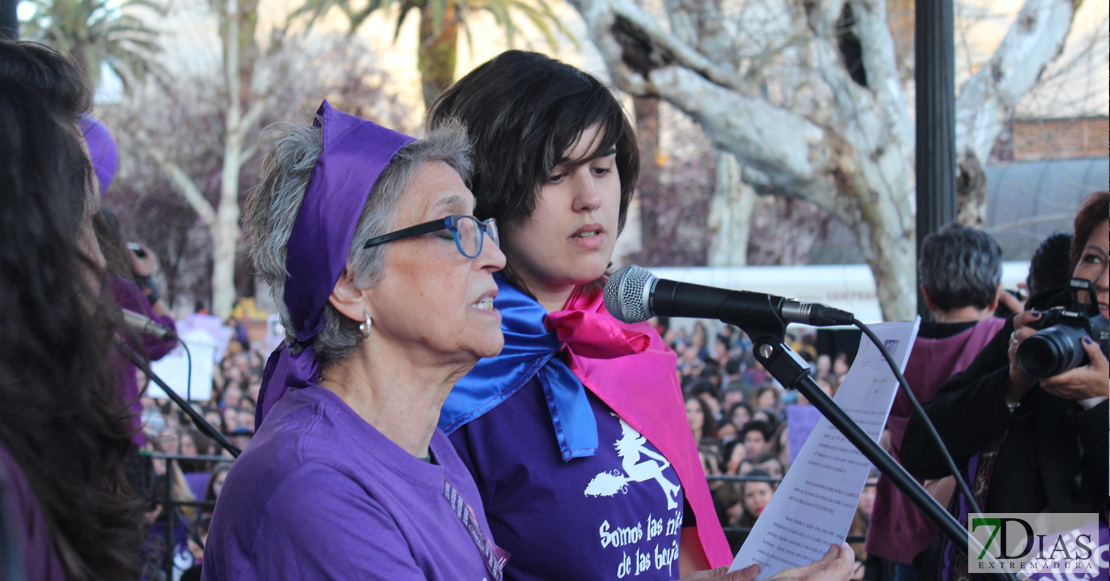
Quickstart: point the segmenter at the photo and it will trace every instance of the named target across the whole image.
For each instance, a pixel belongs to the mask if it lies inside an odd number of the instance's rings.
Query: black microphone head
[[[614,317],[623,322],[634,323],[645,321],[653,316],[648,307],[649,296],[652,283],[658,279],[643,267],[633,265],[618,270],[609,277],[604,290],[604,299],[606,308]]]

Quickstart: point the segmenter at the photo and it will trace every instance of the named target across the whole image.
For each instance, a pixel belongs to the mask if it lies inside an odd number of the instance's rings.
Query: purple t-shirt
[[[671,580],[680,578],[678,556],[684,509],[684,495],[676,472],[656,448],[587,389],[587,393],[598,427],[599,454],[563,462],[542,387],[534,378],[488,413],[456,430],[449,438],[475,478],[491,529],[500,546],[513,555],[505,568],[505,580],[591,579]]]
[[[131,420],[134,431],[133,442],[140,448],[146,444],[141,425],[142,404],[139,397],[139,389],[136,374],[137,368],[121,354],[116,354],[116,377],[122,393],[123,400],[132,412]],[[132,281],[113,277],[110,280],[115,298],[119,307],[146,316],[156,323],[172,331],[176,331],[175,322],[171,317],[159,315],[154,312],[141,288]],[[151,361],[160,360],[178,346],[178,341],[174,339],[162,339],[148,335],[140,335],[143,351]]]
[[[24,560],[22,567],[25,578],[46,581],[64,581],[66,576],[42,509],[21,468],[5,447],[0,443],[0,511],[4,516],[4,522],[0,526],[7,526],[7,531],[15,535],[8,540],[18,548],[16,554],[23,554]]]
[[[272,408],[252,442],[231,467],[215,509],[204,554],[203,580],[211,581],[363,579],[473,581],[493,580],[477,545],[444,494],[445,482],[458,492],[475,513],[483,533],[488,539],[489,531],[474,484],[444,434],[437,428],[429,445],[435,464],[413,457],[357,415],[338,396],[323,387],[313,386],[289,392]]]

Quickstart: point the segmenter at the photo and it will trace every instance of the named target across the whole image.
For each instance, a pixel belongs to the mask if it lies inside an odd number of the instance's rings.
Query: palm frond
[[[565,37],[571,41],[572,45],[575,49],[579,49],[580,46],[576,38],[566,26],[563,20],[559,15],[546,0],[533,0],[539,4],[541,12],[546,20],[554,23],[557,30]],[[551,48],[557,51],[557,45],[552,43]]]
[[[381,10],[388,10],[393,0],[369,0],[366,6],[357,11],[349,10],[345,10],[348,20],[348,36],[353,35],[367,18],[376,11]],[[341,1],[340,6],[350,6],[346,3]]]
[[[460,7],[458,12],[459,22],[467,43],[468,50],[472,55],[474,51],[473,37],[467,20],[462,13],[462,8]]]
[[[64,53],[72,55],[85,69],[92,83],[98,83],[101,64],[105,64],[119,76],[126,88],[133,85],[135,80],[159,68],[156,55],[161,50],[157,40],[159,32],[133,13],[137,9],[151,10],[158,14],[165,14],[166,4],[159,0],[125,0],[119,4],[113,4],[105,0],[26,0],[36,7],[35,16],[25,27],[29,37],[43,42]]]
[[[558,41],[548,23],[548,19],[539,10],[527,5],[521,4],[516,6],[516,9],[524,14],[527,19],[541,32],[549,46],[554,50],[558,50]]]
[[[406,16],[411,10],[415,9],[419,10],[420,6],[416,4],[413,0],[403,0],[401,4],[395,26],[393,38],[393,42],[396,43],[404,20]]]

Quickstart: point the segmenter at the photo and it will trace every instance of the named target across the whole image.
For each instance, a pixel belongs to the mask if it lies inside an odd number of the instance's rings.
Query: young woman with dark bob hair
[[[725,572],[704,570],[729,564],[732,557],[715,512],[685,411],[676,369],[676,357],[649,323],[631,325],[618,322],[603,307],[602,288],[638,177],[639,156],[632,128],[612,93],[597,80],[575,68],[536,53],[509,51],[478,67],[441,96],[429,111],[429,128],[457,119],[465,124],[474,143],[474,170],[468,182],[477,200],[475,215],[499,221],[507,266],[495,276],[500,291],[494,304],[501,314],[506,346],[498,357],[483,360],[455,386],[439,420],[475,479],[495,538],[511,555],[505,573],[506,579],[678,579],[682,574],[707,579]],[[835,576],[848,549],[834,549],[820,567]]]

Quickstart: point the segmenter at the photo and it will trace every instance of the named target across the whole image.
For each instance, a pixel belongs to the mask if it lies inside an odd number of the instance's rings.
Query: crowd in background
[[[169,351],[136,335],[119,311],[121,307],[173,327],[150,275],[154,259],[144,246],[127,244],[95,195],[108,186],[93,169],[76,128],[91,96],[74,82],[78,72],[57,56],[32,47],[0,43],[9,60],[0,79],[11,86],[0,94],[8,150],[25,155],[5,169],[17,186],[5,192],[3,271],[16,274],[0,279],[6,306],[0,334],[8,346],[0,358],[6,380],[0,384],[5,409],[20,410],[0,423],[0,491],[10,495],[29,529],[26,564],[41,568],[28,577],[62,579],[67,569],[76,578],[134,578],[140,545],[143,579],[197,579],[210,517],[231,463],[231,455],[215,445],[173,403],[145,396],[146,379],[133,365]],[[994,331],[969,370],[947,379],[925,409],[935,423],[992,407],[999,435],[987,448],[962,451],[991,459],[972,477],[977,501],[1000,510],[1016,497],[1036,511],[1063,501],[1085,513],[1100,508],[1105,531],[1107,363],[1104,334],[1101,348],[1088,336],[1083,339],[1084,364],[1037,381],[1013,361],[1019,344],[1034,334],[1041,312],[1023,312]],[[749,530],[760,517],[793,460],[790,418],[810,404],[796,393],[783,390],[751,354],[751,343],[740,331],[727,326],[712,334],[700,321],[689,330],[656,319],[656,328],[676,354],[687,416],[722,525],[738,531]],[[205,421],[242,450],[252,441],[265,355],[235,319],[229,319],[231,341],[215,365],[210,399],[192,404]],[[1046,279],[1057,284],[1072,276],[1090,284],[1090,289],[1069,294],[1052,285],[1010,311],[1057,306],[1107,312],[1107,210],[1110,193],[1097,191],[1079,209],[1067,272]],[[852,362],[846,353],[819,353],[813,333],[787,336],[787,343],[810,365],[819,386],[832,396],[841,388]],[[875,502],[873,480],[861,494],[850,536],[866,534]],[[887,578],[859,544],[856,577]],[[995,299],[977,307],[987,319],[997,314],[1000,265],[986,289]],[[936,326],[955,324],[935,316],[959,310],[931,304],[940,295],[923,286]],[[960,398],[1002,386],[1007,397],[982,398],[984,405],[962,405]],[[963,423],[951,420],[945,444],[951,451],[966,440]],[[1052,441],[1030,429],[1039,413],[1048,418]],[[931,449],[917,471],[931,478],[948,475],[925,464],[936,461]],[[1025,455],[1007,464],[1004,445]],[[1065,469],[1037,468],[1063,457]],[[920,415],[910,420],[906,433],[914,436]],[[44,160],[81,171],[60,172]],[[1050,238],[1034,258],[1031,277]],[[166,575],[169,559],[181,574]],[[134,419],[123,407],[142,407]],[[1057,258],[1043,261],[1050,266],[1066,262]]]
[[[147,517],[152,526],[148,539],[144,577],[154,580],[163,578],[166,558],[173,559],[175,568],[182,570],[196,569],[197,575],[212,512],[232,460],[230,453],[204,434],[175,403],[167,399],[144,396],[142,400],[142,418],[146,452],[154,454],[153,508]],[[208,400],[190,402],[194,409],[214,428],[240,449],[245,449],[254,434],[255,412],[265,361],[262,347],[251,345],[242,326],[233,318],[228,320],[232,339],[214,368],[211,395]],[[168,513],[161,502],[168,495],[175,505],[173,535],[167,535]],[[171,538],[173,548],[167,558],[166,538]]]
[[[792,461],[787,418],[789,407],[809,405],[803,396],[782,388],[751,354],[751,341],[736,327],[725,326],[709,340],[709,332],[700,321],[691,329],[670,326],[668,321],[652,320],[676,355],[688,416],[706,476],[739,476],[751,479],[744,481],[711,480],[710,486],[722,526],[736,530],[730,536],[737,548],[770,500]],[[231,455],[203,434],[171,400],[143,397],[143,427],[148,451],[173,456],[223,457],[203,459],[155,459],[155,495],[164,498],[168,478],[170,498],[181,507],[175,515],[175,552],[192,554],[186,565],[199,561],[211,513],[230,465]],[[191,402],[195,410],[239,448],[245,448],[254,433],[255,410],[266,359],[262,346],[249,342],[240,322],[230,318],[232,339],[214,368],[211,396],[207,401]],[[810,366],[818,384],[830,395],[835,395],[851,364],[848,353],[818,354],[814,330],[802,330],[786,339]],[[147,578],[157,579],[165,557],[166,516],[160,504],[147,518],[155,525],[149,537],[155,550],[148,551]],[[874,493],[873,479],[864,490],[851,535],[865,535]],[[862,546],[854,547],[858,557],[864,557]]]
[[[810,406],[805,397],[792,390],[784,390],[754,356],[750,339],[737,327],[717,324],[712,332],[701,320],[684,326],[663,318],[650,321],[677,356],[676,372],[680,377],[687,415],[720,522],[728,534],[733,551],[738,550],[787,473],[797,450],[792,455],[789,418],[793,409]],[[174,535],[166,535],[166,519],[161,504],[155,502],[147,518],[153,524],[148,545],[147,579],[159,579],[166,559],[165,539],[174,537],[175,566],[184,569],[199,561],[211,513],[230,465],[230,454],[208,438],[169,400],[142,397],[145,450],[178,457],[170,461],[157,455],[154,464],[156,474],[155,497],[169,495],[178,507]],[[254,433],[255,411],[267,356],[259,343],[250,343],[244,326],[233,317],[227,320],[231,340],[215,366],[210,399],[192,404],[205,420],[241,449],[246,447]],[[820,352],[815,329],[792,328],[785,341],[809,366],[818,386],[829,396],[835,396],[850,369],[852,356],[845,352]],[[862,492],[849,535],[858,540],[867,534],[876,495],[877,472],[873,472]],[[853,578],[892,579],[892,564],[866,552],[861,541],[853,544],[859,565]],[[884,432],[883,446],[889,449],[889,434]],[[800,429],[812,430],[812,420]]]
[[[688,419],[714,499],[719,518],[736,550],[771,499],[792,461],[788,416],[791,406],[810,406],[805,397],[792,390],[784,390],[754,356],[750,339],[740,329],[724,324],[714,334],[699,320],[692,327],[673,325],[666,319],[653,319],[652,323],[676,354]],[[834,397],[851,365],[851,356],[846,352],[822,353],[817,349],[816,329],[797,328],[786,336],[787,343],[810,365],[812,375],[825,393]],[[874,498],[875,478],[871,478],[862,493],[850,535],[866,535]],[[861,543],[855,548],[858,561],[863,562],[867,557]],[[865,570],[861,565],[856,576],[862,578]],[[714,479],[720,476],[745,478],[741,479]]]

